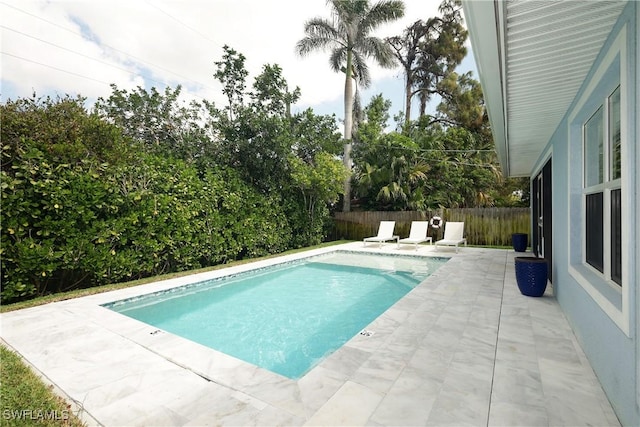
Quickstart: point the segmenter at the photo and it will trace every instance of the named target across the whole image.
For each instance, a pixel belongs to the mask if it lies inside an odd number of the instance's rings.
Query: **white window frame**
[[[628,95],[625,89],[629,87],[627,80],[627,25],[624,25],[612,43],[600,64],[591,77],[589,83],[576,103],[568,119],[568,134],[571,148],[577,139],[582,144],[579,171],[576,162],[573,169],[569,169],[569,190],[570,198],[567,236],[569,243],[568,272],[575,280],[626,335],[630,336],[630,309],[629,262],[628,257],[630,244],[629,233],[626,227],[630,220],[629,203],[624,194],[625,188],[631,188],[629,184],[631,162],[628,151]],[[620,93],[622,177],[608,182],[608,175],[603,175],[604,183],[585,188],[584,137],[584,125],[588,119],[600,106],[605,107],[605,123],[609,122],[609,112],[608,99],[615,90],[611,90],[585,119],[584,110],[586,104],[593,101],[594,93],[602,82],[605,74],[615,61],[619,61],[620,74],[618,84]],[[604,260],[604,274],[586,262],[586,194],[603,191],[604,238],[603,242]],[[622,285],[611,281],[611,191],[622,187]],[[608,174],[610,166],[608,148],[609,144],[608,125],[605,125],[604,134],[604,173]],[[575,191],[580,191],[580,201],[574,199]],[[575,222],[571,220],[577,216],[582,219]],[[580,252],[580,260],[576,259],[576,251]],[[583,122],[577,123],[579,114]]]
[[[602,108],[603,131],[602,138],[602,164],[600,172],[602,176],[602,181],[587,187],[587,180],[586,171],[583,170],[584,179],[582,192],[585,206],[583,214],[586,215],[586,197],[592,194],[603,193],[603,215],[602,219],[603,231],[603,273],[587,262],[586,257],[586,228],[584,239],[583,264],[588,268],[592,269],[595,274],[602,275],[605,280],[612,286],[622,286],[613,281],[611,273],[612,269],[611,236],[612,217],[611,216],[611,195],[612,191],[622,188],[622,178],[611,179],[611,161],[612,143],[610,131],[611,129],[611,100],[616,91],[620,91],[620,107],[622,111],[622,88],[619,84],[603,101],[593,114],[583,125],[583,158],[586,160],[587,152],[587,145],[586,124]],[[584,167],[585,170],[587,161],[583,161]],[[627,144],[621,143],[622,148]]]

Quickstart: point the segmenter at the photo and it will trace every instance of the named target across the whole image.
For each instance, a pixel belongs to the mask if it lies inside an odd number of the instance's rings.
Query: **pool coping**
[[[309,415],[304,405],[296,405],[297,385],[308,376],[313,377],[318,374],[313,371],[330,368],[337,362],[331,353],[299,379],[291,379],[227,354],[122,315],[109,310],[109,314],[100,313],[101,320],[108,318],[108,329],[119,335],[124,336],[165,359],[207,380],[253,397],[304,418]],[[378,255],[422,258],[426,255],[420,255],[405,253],[381,253],[378,247],[354,247],[350,243],[348,251],[338,246],[316,249],[295,254],[277,257],[204,273],[153,283],[139,287],[97,295],[92,298],[92,303],[108,300],[97,304],[103,309],[108,309],[105,305],[117,301],[121,301],[120,294],[128,294],[135,290],[141,291],[131,298],[152,294],[213,279],[217,279],[293,262],[306,258],[338,251]],[[369,331],[377,331],[388,316],[392,316],[394,304],[364,328]],[[344,344],[358,347],[369,337],[357,335]],[[264,384],[271,384],[273,389],[264,390]],[[431,257],[443,258],[442,254],[430,254]]]
[[[8,345],[21,353],[34,368],[40,370],[40,364],[30,362],[39,358],[21,350],[19,344],[13,344],[13,337],[7,334],[7,319],[25,313],[60,309],[67,313],[73,313],[80,316],[84,324],[97,325],[101,329],[130,342],[142,350],[158,356],[166,361],[203,379],[226,388],[241,400],[254,403],[261,407],[267,403],[292,414],[295,418],[308,419],[311,411],[299,398],[298,384],[312,381],[324,371],[333,367],[340,354],[340,348],[316,365],[300,378],[293,380],[205,346],[154,327],[111,310],[105,306],[114,302],[135,298],[201,282],[225,277],[338,251],[421,258],[426,255],[402,250],[389,253],[380,252],[391,245],[386,244],[381,247],[369,247],[354,243],[333,246],[265,259],[230,267],[87,296],[3,314],[2,318],[4,326],[2,335]],[[85,396],[93,389],[99,388],[101,384],[88,384],[77,391],[65,386],[54,376],[50,381],[58,390],[64,392],[71,400],[79,403],[88,423],[93,424],[96,419],[104,419],[96,411],[84,404]],[[409,295],[413,289],[366,327],[368,331],[376,330],[379,340],[382,336],[380,327],[393,312],[393,307]],[[371,336],[357,335],[342,346],[361,346]],[[448,258],[445,253],[432,253],[426,256]],[[93,336],[97,333],[92,330],[88,334]]]
[[[283,267],[296,264],[307,259],[311,260],[325,254],[335,253],[346,254],[358,254],[365,253],[373,255],[382,255],[388,257],[409,258],[422,259],[424,256],[412,254],[399,254],[383,253],[371,251],[361,251],[338,249],[332,250],[296,258],[291,258],[287,255],[271,259],[279,262],[240,271],[232,271],[231,267],[215,270],[222,274],[213,276],[206,273],[206,278],[202,278],[195,274],[182,277],[184,279],[196,278],[199,280],[188,281],[185,283],[145,293],[100,304],[104,307],[111,308],[120,304],[131,302],[148,297],[171,293],[175,291],[188,291],[196,288],[200,286],[209,286],[208,282],[213,282],[212,286],[225,279],[233,279],[247,273],[259,273],[264,270],[274,267]],[[448,261],[449,257],[438,256],[431,256],[429,257]],[[243,265],[250,267],[255,264],[257,261]],[[160,282],[154,282],[149,285],[154,285]]]
[[[152,322],[147,322],[137,319],[135,315],[131,315],[122,312],[122,306],[131,303],[149,304],[144,299],[161,297],[161,301],[172,300],[177,294],[178,298],[182,292],[198,294],[199,289],[206,290],[224,285],[226,279],[232,279],[241,278],[247,274],[259,274],[273,268],[286,268],[290,266],[301,265],[306,261],[323,263],[327,261],[322,255],[335,254],[340,257],[353,254],[365,254],[367,258],[376,256],[394,259],[410,260],[415,263],[427,257],[410,254],[385,254],[377,252],[336,249],[293,259],[287,256],[278,257],[273,264],[257,268],[253,268],[240,272],[232,272],[228,269],[220,270],[221,274],[214,278],[210,277],[204,280],[188,281],[192,276],[184,277],[189,283],[171,287],[166,289],[147,292],[123,299],[117,299],[99,305],[121,315],[140,321],[154,329],[151,333],[153,339],[139,343],[155,353],[163,356],[186,369],[193,370],[193,372],[212,381],[219,380],[220,372],[190,366],[190,361],[180,360],[172,353],[168,355],[163,346],[161,336],[165,334],[175,335],[197,344],[197,340],[190,340],[188,337],[176,334]],[[200,344],[215,351],[208,355],[214,365],[229,366],[237,364],[242,365],[242,369],[247,369],[246,363],[253,367],[252,363],[223,352],[205,344]],[[261,368],[294,381],[298,381],[310,372],[329,355],[338,348],[328,350],[322,357],[315,361],[300,375],[293,378],[265,368]],[[398,300],[404,297],[450,258],[439,256],[429,256],[435,260],[444,261],[412,284]],[[378,264],[375,268],[373,259],[364,262],[369,264],[355,267],[365,268],[369,271],[383,272],[389,269],[396,269],[395,265]],[[376,315],[374,320],[395,304],[394,302]],[[361,333],[372,322],[366,322],[356,333]],[[367,330],[366,336],[371,336],[373,332]],[[340,344],[341,348],[352,337]],[[229,387],[233,384],[221,382]],[[191,356],[195,350],[191,349]],[[115,332],[126,332],[113,330]]]
[[[90,425],[323,425],[387,424],[385,416],[393,416],[393,423],[422,410],[421,420],[438,419],[439,412],[431,406],[447,385],[440,373],[418,374],[437,366],[421,366],[430,358],[439,363],[442,355],[425,353],[420,344],[425,332],[440,336],[443,321],[456,328],[456,319],[443,311],[459,309],[445,306],[459,288],[466,286],[461,274],[491,283],[490,289],[470,288],[488,308],[482,308],[480,322],[487,322],[486,331],[470,326],[479,335],[489,334],[497,339],[496,308],[503,305],[504,270],[509,251],[465,248],[458,253],[434,250],[432,246],[422,245],[418,252],[398,249],[395,244],[367,248],[357,242],[283,256],[199,274],[84,297],[2,314],[2,339],[82,409],[81,417]],[[447,257],[455,261],[446,263],[367,326],[372,335],[357,335],[298,380],[292,380],[127,317],[101,306],[105,303],[283,262],[335,251],[342,249],[375,253]],[[411,395],[393,402],[405,393],[401,390],[414,370],[425,386],[434,380],[442,390],[427,400]],[[563,330],[563,339],[570,339],[586,372],[580,372],[591,387],[595,378],[571,332]],[[586,407],[604,407],[605,419],[587,415],[592,419],[614,420],[596,378],[593,392],[598,398]],[[469,424],[463,417],[474,405],[464,404],[451,421]],[[493,400],[471,389],[471,394],[460,401],[481,397],[488,407]],[[478,373],[470,372],[461,386],[466,388]],[[479,267],[480,263],[490,264],[487,272],[467,271]],[[484,378],[484,388],[494,389],[493,380]],[[488,410],[478,410],[473,416],[488,417]],[[494,342],[493,358],[492,367],[498,362]],[[425,405],[406,407],[417,399]],[[518,303],[536,304],[519,298]],[[435,318],[436,309],[445,314]],[[451,328],[452,336],[461,332]],[[546,299],[540,303],[555,305]]]

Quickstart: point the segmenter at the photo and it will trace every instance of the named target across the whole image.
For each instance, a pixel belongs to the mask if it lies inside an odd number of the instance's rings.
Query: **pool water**
[[[326,356],[338,349],[445,262],[447,258],[435,258],[371,255],[344,252],[336,252],[201,283],[134,299],[107,304],[110,309],[292,379],[300,378]]]

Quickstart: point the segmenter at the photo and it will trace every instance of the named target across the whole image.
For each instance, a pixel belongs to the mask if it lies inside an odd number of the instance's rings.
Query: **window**
[[[609,123],[610,127],[609,136],[609,181],[612,183],[610,191],[610,199],[611,213],[610,217],[611,229],[611,279],[620,286],[622,282],[622,232],[621,228],[622,216],[621,165],[621,109],[620,88],[619,86],[609,98]]]
[[[604,238],[603,227],[603,192],[597,192],[595,193],[586,195],[586,262],[602,273],[604,270],[604,261],[603,242]]]
[[[620,86],[614,92],[609,99],[609,109],[610,117],[609,122],[611,126],[609,134],[609,146],[611,151],[610,158],[610,180],[621,179],[621,111]]]
[[[603,109],[601,106],[596,113],[589,119],[585,125],[585,177],[585,187],[589,187],[603,183],[603,139],[604,131]]]
[[[636,196],[628,185],[638,174],[633,166],[637,153],[636,144],[629,144],[630,116],[630,94],[636,93],[637,79],[630,79],[628,45],[630,27],[623,26],[609,42],[584,84],[567,116],[568,154],[568,249],[567,268],[570,276],[626,335],[630,337],[632,321],[631,315],[632,287],[629,283],[638,267],[630,263],[634,249],[631,233],[636,229],[633,219]],[[558,134],[558,146],[563,147],[562,134]]]
[[[622,173],[621,150],[621,114],[620,87],[618,86],[607,98],[591,117],[585,123],[583,129],[584,176],[585,236],[585,262],[616,284],[621,285],[622,281],[622,216],[622,198],[621,179]]]

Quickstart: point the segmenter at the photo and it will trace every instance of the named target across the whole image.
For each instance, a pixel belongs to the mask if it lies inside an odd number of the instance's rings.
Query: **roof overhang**
[[[535,165],[583,83],[627,1],[479,0],[462,0],[466,21],[498,155],[505,176],[530,176]]]

